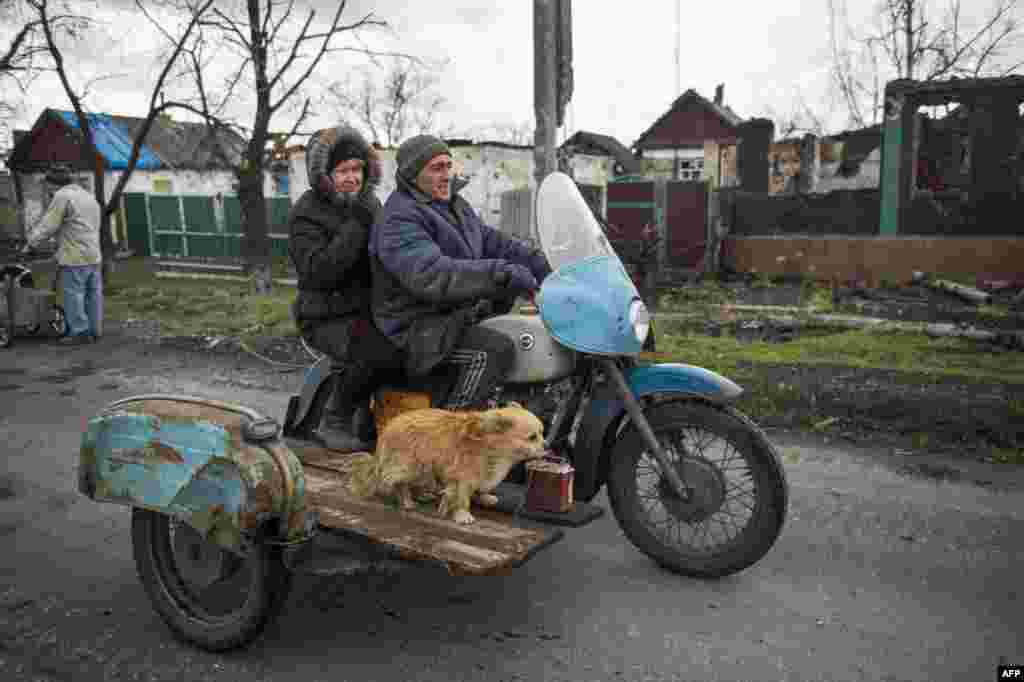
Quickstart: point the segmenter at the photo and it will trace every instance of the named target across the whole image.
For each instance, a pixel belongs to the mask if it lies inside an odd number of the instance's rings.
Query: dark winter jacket
[[[381,217],[373,226],[369,247],[373,277],[373,315],[378,328],[406,353],[408,371],[413,374],[427,373],[454,349],[463,331],[472,321],[472,307],[482,299],[509,300],[509,293],[498,274],[507,263],[516,263],[529,268],[539,283],[551,271],[543,254],[483,223],[464,198],[454,193],[450,202],[434,201],[396,173],[397,188],[387,200]]]
[[[300,329],[325,321],[356,317],[369,318],[371,277],[367,249],[370,226],[380,213],[381,203],[374,193],[374,187],[379,179],[379,166],[370,147],[359,133],[349,128],[334,128],[318,132],[307,148],[307,164],[311,187],[292,208],[289,215],[289,254],[298,274],[298,294],[293,307],[293,314]],[[367,163],[362,192],[353,199],[348,199],[334,191],[331,169],[327,168],[331,146],[354,143],[362,150]]]

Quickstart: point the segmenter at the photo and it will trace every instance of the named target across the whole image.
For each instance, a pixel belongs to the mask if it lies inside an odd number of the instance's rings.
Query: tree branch
[[[372,13],[366,15],[358,22],[339,28],[342,12],[347,4],[347,0],[341,0],[329,30],[323,34],[323,42],[319,50],[306,69],[302,74],[282,96],[271,107],[272,112],[276,111],[286,101],[291,97],[301,84],[305,82],[320,62],[327,50],[332,37],[338,33],[350,31],[369,25],[386,25],[386,23],[372,18]],[[278,81],[290,64],[286,63],[275,77],[274,82]]]
[[[215,0],[205,0],[193,15],[180,37],[174,41],[174,47],[170,55],[167,59],[153,87],[149,104],[149,111],[141,126],[134,136],[132,147],[127,164],[127,172],[122,173],[111,195],[110,200],[105,208],[106,212],[111,215],[116,209],[122,192],[128,181],[141,153],[141,149],[152,127],[154,120],[167,108],[166,104],[158,106],[157,101],[163,90],[166,79],[171,70],[184,48],[190,35],[196,27],[200,19],[213,4]],[[136,0],[136,6],[143,10],[141,0]]]

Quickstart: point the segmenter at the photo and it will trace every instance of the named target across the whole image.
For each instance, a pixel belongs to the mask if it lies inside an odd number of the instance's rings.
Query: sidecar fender
[[[625,404],[609,381],[594,389],[578,429],[572,455],[575,470],[574,496],[588,502],[598,493],[607,476],[611,445],[626,413]],[[627,381],[635,396],[640,399],[656,395],[706,400],[713,403],[725,404],[736,400],[743,392],[742,388],[724,376],[700,367],[679,363],[663,363],[634,367],[624,372]]]
[[[79,451],[78,491],[96,501],[142,507],[170,515],[188,524],[214,543],[241,556],[247,553],[252,539],[259,533],[269,533],[269,540],[295,544],[310,538],[316,520],[307,507],[302,462],[279,440],[277,424],[259,413],[237,405],[187,396],[148,395],[131,397],[112,403],[89,422]]]

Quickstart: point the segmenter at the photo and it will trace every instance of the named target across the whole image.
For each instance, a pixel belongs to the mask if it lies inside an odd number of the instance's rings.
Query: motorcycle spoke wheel
[[[756,484],[749,466],[730,443],[715,435],[699,429],[686,428],[661,440],[676,470],[687,484],[691,500],[682,500],[673,493],[657,462],[649,452],[642,452],[636,468],[636,493],[651,531],[687,553],[711,556],[737,540],[753,519],[757,495]]]
[[[775,542],[783,525],[788,503],[788,488],[778,455],[758,427],[738,411],[695,403],[666,403],[648,409],[644,413],[674,468],[688,489],[686,498],[674,494],[658,463],[635,428],[628,426],[620,433],[611,458],[608,483],[613,512],[630,541],[664,567],[676,572],[697,577],[719,577],[740,571],[760,559]]]

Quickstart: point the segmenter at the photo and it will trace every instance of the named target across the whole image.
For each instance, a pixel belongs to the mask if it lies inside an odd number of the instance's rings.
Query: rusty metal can
[[[526,463],[527,475],[527,486],[526,509],[532,511],[563,513],[570,511],[574,505],[573,491],[574,469],[565,458],[550,454],[541,459]]]

